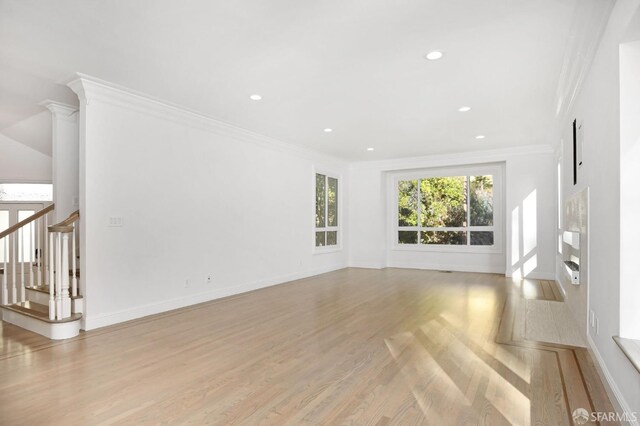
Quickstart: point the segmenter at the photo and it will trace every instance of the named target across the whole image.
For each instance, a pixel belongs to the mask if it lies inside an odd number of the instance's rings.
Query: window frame
[[[314,167],[312,171],[312,186],[313,190],[312,203],[313,210],[312,217],[313,222],[312,231],[312,254],[320,254],[342,251],[342,227],[343,214],[342,216],[343,199],[342,174],[331,170]],[[327,200],[328,182],[329,177],[337,180],[337,211],[336,211],[338,226],[328,226],[328,202],[325,202],[325,227],[316,227],[316,174],[320,174],[325,176],[325,200]],[[316,232],[322,232],[337,231],[336,245],[328,246],[316,246]]]
[[[504,166],[500,164],[483,164],[479,165],[441,167],[390,173],[388,193],[390,194],[388,207],[389,215],[389,236],[391,250],[402,251],[437,252],[502,254],[504,245],[504,182]],[[493,175],[493,226],[468,226],[463,229],[467,232],[476,231],[494,231],[494,244],[490,246],[470,245],[470,234],[467,235],[467,245],[416,244],[398,244],[398,231],[415,231],[419,232],[426,229],[420,226],[410,227],[401,227],[398,223],[398,185],[399,181],[444,177],[467,176],[479,176],[482,175]],[[460,227],[444,227],[442,228],[428,228],[429,231],[462,231]],[[418,242],[421,237],[418,233]]]

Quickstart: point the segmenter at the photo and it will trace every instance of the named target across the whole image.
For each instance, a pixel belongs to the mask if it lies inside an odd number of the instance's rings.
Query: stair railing
[[[46,279],[46,271],[51,268],[51,263],[47,264],[47,243],[49,236],[47,230],[50,219],[51,213],[55,208],[55,204],[51,204],[27,218],[19,222],[0,233],[0,245],[3,249],[3,256],[0,260],[3,267],[1,271],[1,304],[6,305],[26,301],[26,293],[25,288],[27,284],[32,287],[41,287]],[[27,246],[31,248],[29,252],[25,251]],[[27,272],[25,272],[25,264],[27,264]]]
[[[48,227],[49,239],[49,264],[53,266],[49,270],[49,318],[58,320],[70,317],[76,310],[72,305],[72,301],[78,294],[78,279],[76,262],[77,258],[76,243],[76,224],[80,217],[79,211],[75,211],[64,220]],[[69,272],[69,261],[71,257],[71,274]],[[69,247],[69,240],[71,236],[71,251]]]

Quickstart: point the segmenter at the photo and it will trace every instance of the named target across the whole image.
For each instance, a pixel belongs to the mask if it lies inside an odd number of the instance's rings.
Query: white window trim
[[[427,252],[466,253],[489,254],[504,254],[504,193],[505,189],[504,180],[504,164],[478,164],[478,165],[442,167],[389,173],[388,192],[389,229],[388,239],[391,250],[398,251]],[[469,226],[464,229],[481,231],[485,230],[494,232],[494,245],[490,246],[405,244],[398,244],[398,231],[407,230],[418,230],[420,227],[398,227],[398,181],[437,177],[462,176],[473,176],[475,175],[494,175],[493,205],[494,209],[494,225],[490,227],[477,227]],[[461,230],[458,228],[434,228],[434,230]]]
[[[342,209],[343,211],[343,197],[342,174],[328,169],[314,167],[312,171],[312,220],[312,254],[324,254],[342,251],[343,228],[342,224],[343,220]],[[320,174],[324,175],[328,178],[335,178],[338,182],[338,195],[337,199],[338,205],[337,213],[338,217],[338,227],[333,227],[327,226],[320,228],[316,228],[315,222],[316,206],[316,174]],[[315,235],[317,231],[337,231],[337,245],[317,247],[315,244]],[[326,211],[328,207],[328,203],[325,203],[325,219],[327,218]]]

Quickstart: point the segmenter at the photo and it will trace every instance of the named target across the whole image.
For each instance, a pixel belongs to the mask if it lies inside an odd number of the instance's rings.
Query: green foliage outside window
[[[489,175],[487,176],[470,176],[470,183],[469,193],[470,197],[470,221],[471,226],[493,226],[493,177]]]
[[[338,179],[317,173],[316,176],[316,209],[315,222],[316,226],[315,243],[315,247],[334,246],[338,246]]]
[[[443,177],[424,179],[420,179],[421,210],[420,212],[421,226],[433,228],[436,227],[462,227],[466,226],[467,218],[466,219],[467,195],[466,187],[467,181],[465,176],[458,176],[456,177]]]
[[[481,245],[493,245],[493,230],[480,230],[469,232],[467,226],[493,226],[493,176],[461,176],[439,177],[398,181],[398,244]],[[461,228],[454,230],[437,230],[429,228]],[[414,230],[400,229],[404,227],[414,227],[419,229]]]

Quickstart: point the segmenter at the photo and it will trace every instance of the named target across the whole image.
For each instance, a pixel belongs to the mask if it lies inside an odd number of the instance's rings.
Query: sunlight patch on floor
[[[401,370],[402,375],[426,418],[434,424],[445,424],[437,413],[443,409],[442,401],[458,401],[465,406],[470,406],[471,404],[464,394],[424,347],[420,344],[412,333],[405,332],[385,339],[385,343],[390,353]]]
[[[467,346],[452,333],[433,320],[421,327],[426,336],[445,348],[446,357],[459,367],[473,371],[479,371],[484,379],[489,380],[484,396],[500,413],[506,419],[512,424],[521,425],[530,425],[530,399],[500,374],[488,365]]]
[[[531,382],[531,367],[527,364],[525,360],[513,354],[513,348],[509,347],[505,347],[502,345],[486,339],[473,333],[465,333],[466,337],[481,348],[488,354],[509,368],[515,374],[528,384]],[[439,317],[453,328],[462,331],[459,326],[455,326],[455,322],[461,323],[455,316],[445,311]]]

